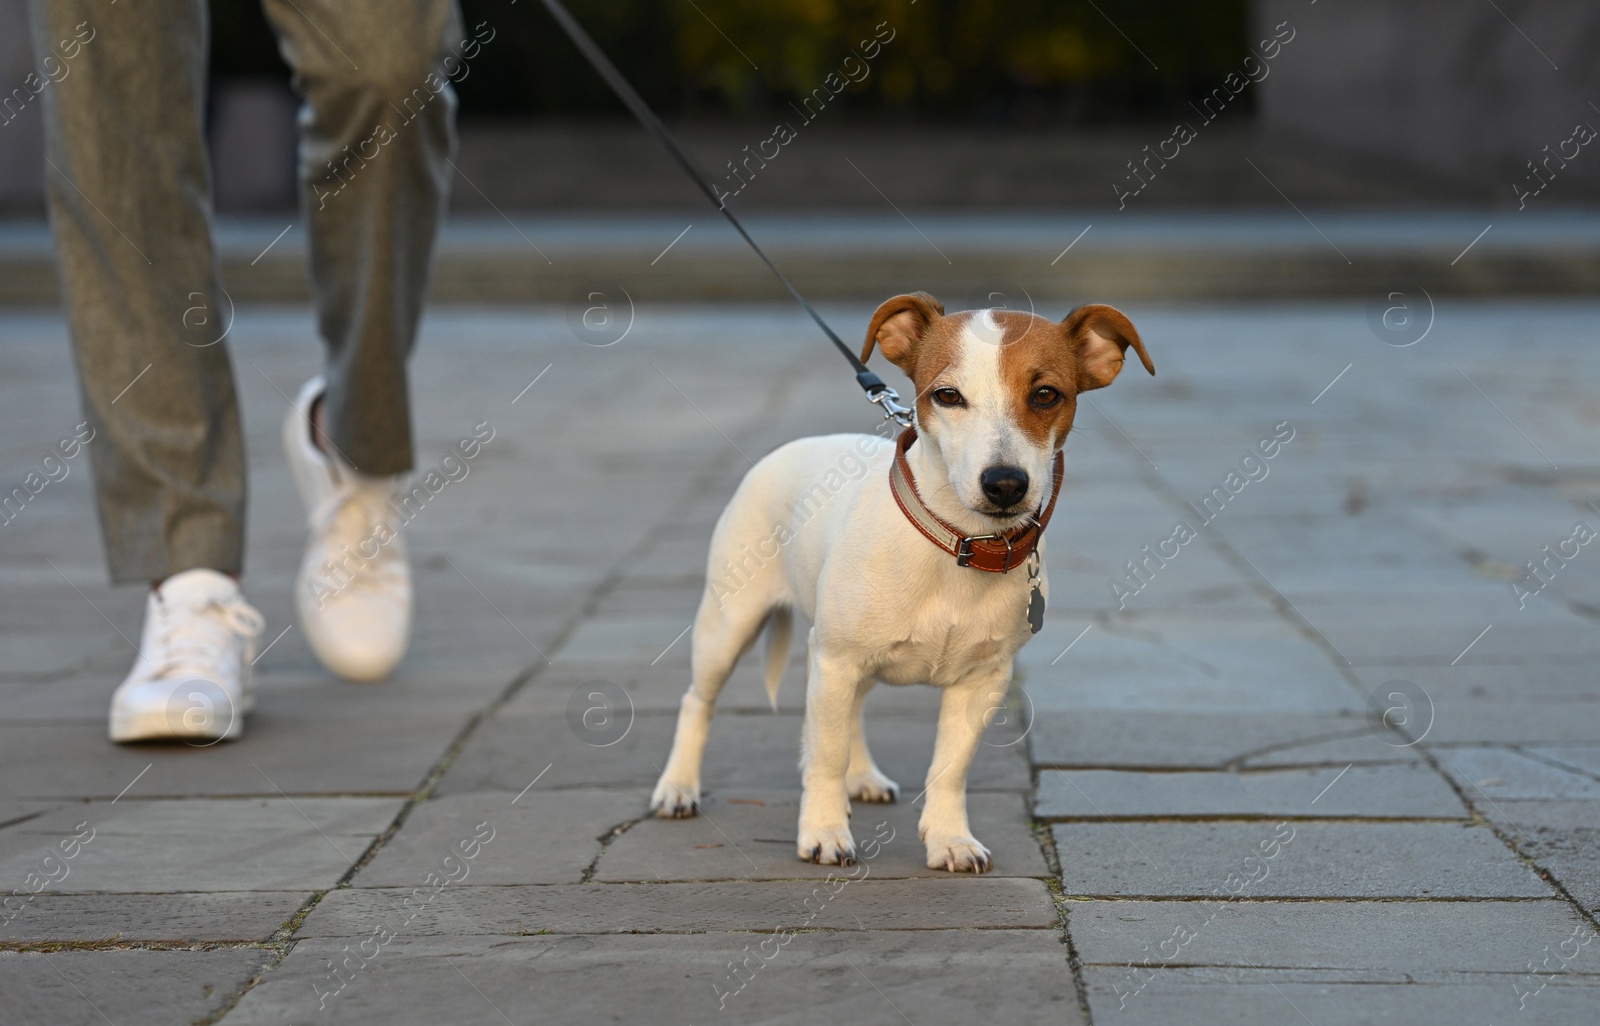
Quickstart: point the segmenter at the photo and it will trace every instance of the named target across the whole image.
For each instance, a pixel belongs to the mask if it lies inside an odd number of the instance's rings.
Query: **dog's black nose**
[[[1028,490],[1030,476],[1021,468],[1006,466],[998,466],[985,469],[980,476],[980,485],[986,497],[1000,509],[1006,509],[1022,501]]]

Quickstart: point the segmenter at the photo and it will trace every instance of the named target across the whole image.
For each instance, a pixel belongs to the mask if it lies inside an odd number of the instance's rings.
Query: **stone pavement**
[[[1160,376],[1131,375],[1083,404],[1049,541],[1052,594],[1046,629],[1024,652],[1012,705],[986,736],[971,778],[973,818],[997,865],[981,879],[924,870],[913,804],[858,809],[858,839],[877,838],[856,879],[793,859],[800,653],[772,714],[748,660],[727,688],[708,753],[706,816],[674,823],[643,816],[687,674],[688,640],[711,525],[751,459],[799,435],[873,426],[844,366],[793,308],[639,303],[628,336],[607,348],[583,344],[560,306],[434,311],[414,365],[422,471],[487,421],[494,439],[410,524],[418,582],[417,638],[400,672],[384,685],[337,684],[319,671],[291,620],[289,588],[303,528],[275,436],[290,393],[317,365],[308,314],[244,306],[230,332],[254,464],[247,592],[268,618],[258,711],[234,744],[114,747],[104,739],[107,695],[130,661],[143,596],[106,587],[82,455],[0,528],[0,893],[0,987],[6,1023],[672,1023],[845,1021],[873,1023],[1581,1023],[1600,1013],[1600,686],[1600,551],[1573,540],[1600,529],[1595,301],[1447,301],[1426,313],[1426,336],[1358,303],[1130,306]],[[59,315],[12,310],[0,318],[0,470],[17,485],[80,420]],[[934,695],[878,688],[868,722],[883,768],[915,794],[931,751]],[[842,336],[855,337],[873,303],[827,307]]]

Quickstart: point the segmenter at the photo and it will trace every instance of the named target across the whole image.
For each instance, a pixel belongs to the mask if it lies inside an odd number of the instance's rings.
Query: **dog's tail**
[[[775,606],[769,614],[767,625],[767,634],[765,656],[765,689],[771,706],[775,712],[777,708],[776,701],[781,678],[788,659],[792,630],[792,612],[789,606]]]

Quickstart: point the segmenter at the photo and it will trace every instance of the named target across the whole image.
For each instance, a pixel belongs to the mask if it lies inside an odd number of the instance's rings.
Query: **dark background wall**
[[[777,112],[813,89],[881,25],[894,39],[871,63],[872,73],[848,90],[842,104],[852,117],[907,119],[940,124],[1100,124],[1170,115],[1240,62],[1247,52],[1246,0],[920,0],[569,0],[568,7],[656,109],[675,117],[753,117]],[[497,33],[458,86],[464,119],[577,117],[617,114],[622,110],[535,0],[510,7],[502,0],[462,0],[467,26],[485,23]],[[212,0],[216,76],[284,74],[258,7],[235,0]]]
[[[1055,209],[1112,206],[1135,161],[1262,53],[1262,40],[1292,34],[1265,77],[1243,88],[1137,201],[1140,210],[1279,205],[1283,201],[1244,160],[1302,204],[1345,207],[1516,206],[1515,184],[1580,122],[1600,120],[1600,3],[1588,0],[867,0],[568,0],[569,6],[714,175],[796,113],[796,104],[861,53],[860,41],[893,31],[860,82],[849,84],[736,202],[755,209],[883,209],[884,194],[908,209]],[[466,24],[494,34],[460,78],[462,171],[477,189],[458,184],[451,203],[463,212],[663,209],[695,198],[534,0],[461,0]],[[293,206],[294,99],[270,32],[254,0],[213,0],[211,134],[217,208],[224,212],[281,211]],[[40,216],[39,103],[0,128],[0,215]],[[1600,201],[1600,154],[1586,151],[1566,165],[1540,203],[1591,204]],[[32,66],[24,32],[0,31],[0,78],[19,82]],[[0,0],[0,26],[21,28],[27,0]]]

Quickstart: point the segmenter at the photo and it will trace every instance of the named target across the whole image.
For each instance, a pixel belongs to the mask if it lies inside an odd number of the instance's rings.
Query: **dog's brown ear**
[[[1136,330],[1127,317],[1115,308],[1101,304],[1089,304],[1073,309],[1061,323],[1079,361],[1078,390],[1084,391],[1106,387],[1117,376],[1123,364],[1125,351],[1130,346],[1135,350],[1144,366],[1152,376],[1155,372],[1153,364],[1144,348]]]
[[[895,297],[886,301],[876,310],[869,323],[861,358],[864,363],[868,360],[875,344],[881,349],[886,358],[909,374],[909,363],[918,343],[930,324],[944,313],[943,304],[926,292],[917,292]]]

